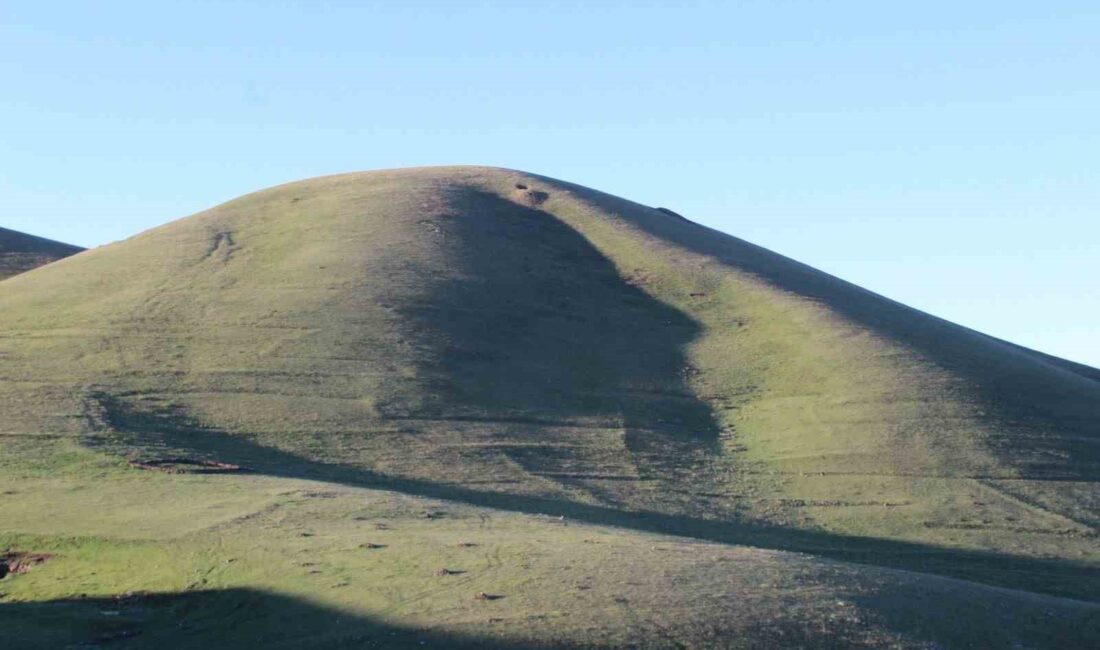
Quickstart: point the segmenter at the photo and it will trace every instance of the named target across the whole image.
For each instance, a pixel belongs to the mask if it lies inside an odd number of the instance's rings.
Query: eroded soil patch
[[[0,580],[11,574],[17,574],[26,572],[32,568],[42,564],[52,558],[51,554],[40,553],[14,552],[9,551],[0,555]]]

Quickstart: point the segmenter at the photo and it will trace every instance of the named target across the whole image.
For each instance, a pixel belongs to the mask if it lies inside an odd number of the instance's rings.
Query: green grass
[[[111,458],[88,451],[74,464],[71,450],[58,443],[55,471],[45,478],[38,471],[12,472],[0,511],[3,521],[17,521],[22,532],[0,534],[0,546],[54,554],[50,562],[1,582],[0,618],[8,648],[54,647],[106,640],[127,647],[415,647],[426,640],[434,644],[513,647],[542,644],[665,647],[670,645],[752,647],[815,643],[910,647],[932,642],[963,645],[980,638],[995,645],[1083,645],[1099,631],[1095,607],[1080,602],[871,567],[827,561],[810,556],[691,540],[410,496],[397,492],[343,487],[332,483],[242,475],[172,476],[119,467]],[[67,492],[83,513],[48,511]],[[136,528],[131,513],[142,509],[153,519]],[[504,597],[487,603],[474,598],[480,591]],[[47,462],[39,448],[33,465]],[[463,573],[438,576],[439,568]],[[21,452],[5,449],[9,461]]]
[[[157,593],[119,614],[138,635],[115,640],[133,646],[387,644],[714,646],[992,644],[1070,647],[1096,641],[1099,386],[1091,369],[1040,355],[930,317],[746,243],[647,207],[544,177],[487,168],[440,168],[342,175],[281,186],[0,282],[0,520],[10,522],[0,547],[57,553],[48,564],[0,581],[0,615],[28,646],[82,642],[113,626],[94,613],[126,591]],[[246,465],[247,474],[169,475],[130,468],[124,461],[183,455]],[[507,596],[491,603],[472,599],[479,590]],[[171,627],[183,610],[194,627]],[[61,631],[49,620],[81,620]],[[444,566],[468,573],[436,577]]]

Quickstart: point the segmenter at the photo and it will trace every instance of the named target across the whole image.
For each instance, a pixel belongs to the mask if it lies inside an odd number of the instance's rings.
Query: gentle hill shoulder
[[[38,267],[83,251],[83,248],[18,232],[0,227],[0,280],[31,270]]]

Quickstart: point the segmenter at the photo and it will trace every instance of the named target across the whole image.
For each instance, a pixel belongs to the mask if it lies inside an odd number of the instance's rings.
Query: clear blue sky
[[[243,2],[0,2],[0,225],[88,246],[109,242],[261,187],[309,176],[364,169],[451,163],[490,164],[543,173],[682,212],[690,218],[760,244],[927,311],[1027,346],[1100,366],[1100,8],[1096,1],[760,2],[541,1]]]

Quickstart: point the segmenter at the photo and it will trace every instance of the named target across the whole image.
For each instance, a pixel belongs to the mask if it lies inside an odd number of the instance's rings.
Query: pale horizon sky
[[[1090,2],[932,2],[918,3],[771,1],[367,2],[15,2],[0,2],[0,226],[85,246],[105,244],[273,184],[331,173],[421,165],[484,164],[540,173],[679,212],[691,219],[758,244],[925,311],[1000,338],[1089,365],[1100,366],[1100,173],[1100,5]]]

